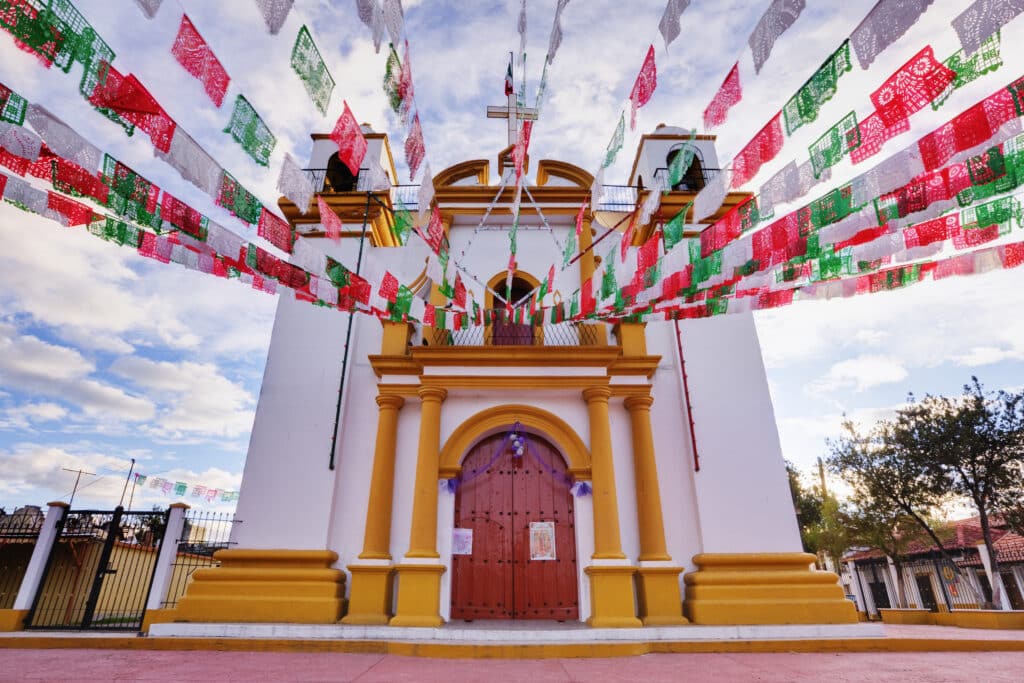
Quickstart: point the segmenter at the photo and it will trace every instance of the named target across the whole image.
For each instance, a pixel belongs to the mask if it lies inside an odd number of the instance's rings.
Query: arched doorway
[[[351,192],[357,190],[358,177],[358,173],[354,173],[349,169],[345,163],[340,160],[338,153],[333,153],[329,159],[326,172],[326,183],[324,191],[343,192]]]
[[[506,289],[507,272],[497,273],[488,283],[488,290],[485,296],[485,304],[488,309],[494,309],[495,314],[493,322],[487,326],[485,334],[485,343],[493,345],[510,346],[518,346],[539,345],[543,343],[542,328],[535,328],[531,321],[518,323],[506,317],[506,306],[498,301],[491,290],[498,291],[502,297],[507,296],[507,303],[511,305],[520,304],[540,286],[540,281],[529,274],[521,271],[516,271],[511,282],[511,288]]]
[[[462,481],[456,493],[454,526],[457,534],[472,535],[472,548],[469,554],[454,554],[452,558],[452,594],[451,619],[547,619],[570,621],[579,619],[575,528],[573,500],[568,481],[566,464],[556,447],[545,439],[532,433],[525,434],[526,446],[522,455],[517,457],[509,437],[510,427],[483,439],[471,449],[462,464]]]

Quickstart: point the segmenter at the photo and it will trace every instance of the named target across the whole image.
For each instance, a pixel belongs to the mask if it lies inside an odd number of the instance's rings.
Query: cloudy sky
[[[138,258],[134,253],[3,205],[0,209],[0,484],[0,507],[68,498],[75,475],[60,468],[87,470],[75,503],[107,507],[117,503],[131,457],[143,474],[225,489],[238,488],[274,314],[275,299],[242,286]],[[253,0],[166,0],[154,20],[147,20],[132,1],[78,0],[77,6],[117,53],[116,68],[138,75],[177,122],[269,206],[276,202],[275,181],[285,151],[303,163],[310,154],[309,132],[329,132],[346,99],[359,119],[389,133],[397,154],[403,135],[381,92],[385,55],[376,53],[351,0],[300,0],[278,36],[267,35]],[[841,301],[805,303],[756,315],[786,457],[807,469],[820,454],[844,413],[870,422],[899,405],[910,391],[950,393],[976,373],[991,388],[1024,386],[1023,269],[920,285],[905,291]],[[656,28],[666,0],[572,0],[563,13],[564,41],[549,74],[548,96],[530,148],[535,158],[559,158],[593,170],[598,163],[649,43],[657,48],[659,90],[640,116],[641,132],[661,123],[700,127],[701,113],[731,65],[739,58],[745,96],[718,133],[719,158],[729,159],[857,25],[874,0],[811,4],[755,80],[745,41],[768,0],[695,0],[683,16],[683,35],[666,51]],[[437,170],[467,158],[493,157],[505,144],[504,122],[484,118],[486,104],[501,104],[508,52],[517,48],[518,0],[404,0],[416,91],[430,165]],[[140,134],[131,139],[96,113],[76,94],[81,69],[47,71],[0,33],[0,82],[54,112],[103,149],[239,234],[251,234],[160,161]],[[919,24],[876,60],[871,69],[844,75],[838,95],[822,109],[821,122],[833,122],[851,110],[867,114],[868,94],[926,43],[943,59],[959,47],[948,21],[970,3],[966,0],[936,0]],[[233,80],[222,109],[216,109],[169,53],[183,11],[188,14],[226,67]],[[956,93],[942,110],[917,114],[914,129],[886,149],[895,151],[1022,73],[1024,18],[1003,29],[1003,68]],[[327,116],[317,113],[288,64],[292,43],[301,24],[309,25],[337,83]],[[223,131],[238,93],[250,100],[279,139],[268,170],[257,166]],[[533,99],[556,0],[528,0],[527,93]],[[821,127],[809,126],[787,142],[786,152],[755,179],[756,186],[795,155],[801,160]],[[609,183],[626,182],[638,132],[605,178]],[[168,503],[169,499],[145,488],[136,494],[135,508]],[[845,162],[835,171],[835,183],[865,170]]]

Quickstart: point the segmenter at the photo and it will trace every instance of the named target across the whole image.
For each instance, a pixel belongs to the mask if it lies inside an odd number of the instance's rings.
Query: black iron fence
[[[16,510],[10,514],[0,515],[0,609],[12,609],[30,560],[45,518],[43,511],[38,506],[27,506]]]
[[[564,323],[548,325],[518,325],[506,323],[495,323],[490,325],[473,326],[467,329],[450,331],[439,340],[440,345],[449,346],[541,346],[547,347],[596,345],[598,337],[595,325],[582,323]]]
[[[65,511],[57,526],[57,535],[26,624],[28,628],[63,629],[96,628],[118,630],[138,630],[141,626],[157,560],[167,523],[167,513],[156,511],[127,511],[117,508],[113,511],[81,510]]]
[[[220,562],[212,557],[217,550],[230,548],[233,544],[230,540],[233,525],[241,522],[233,518],[233,513],[221,513],[190,509],[186,513],[181,538],[176,539],[177,549],[172,568],[171,579],[167,593],[162,602],[162,608],[174,608],[185,592],[195,570],[220,566]]]
[[[862,592],[869,594],[868,613],[877,615],[879,609],[900,608],[926,609],[933,612],[983,608],[992,598],[991,588],[984,570],[979,567],[962,566],[960,559],[954,564],[937,554],[931,557],[920,557],[900,563],[900,573],[892,571],[886,559],[859,560],[855,563],[857,574],[853,580],[859,582]],[[899,591],[902,586],[903,605]],[[902,585],[896,585],[894,575]]]
[[[991,600],[991,589],[983,568],[976,571],[970,568],[956,566],[939,555],[928,559],[917,559],[902,564],[904,585],[907,591],[907,599],[919,609],[927,609],[931,611],[946,611],[983,608],[985,603]]]

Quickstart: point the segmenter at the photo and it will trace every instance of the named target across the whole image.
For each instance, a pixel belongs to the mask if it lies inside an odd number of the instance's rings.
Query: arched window
[[[338,154],[334,153],[329,159],[326,172],[326,177],[324,190],[338,192],[351,192],[357,190],[357,182],[358,176],[353,174],[348,168],[339,158]]]
[[[693,153],[693,161],[681,180],[670,189],[681,191],[699,191],[705,186],[704,173],[704,165],[702,153],[698,147],[689,143],[679,143],[671,147],[666,157],[666,167],[670,167],[677,155],[687,148]]]

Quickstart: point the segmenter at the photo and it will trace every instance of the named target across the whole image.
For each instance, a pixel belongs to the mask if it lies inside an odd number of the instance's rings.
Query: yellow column
[[[348,612],[341,622],[352,624],[387,624],[390,617],[393,569],[391,564],[390,543],[397,429],[399,412],[405,399],[394,395],[378,395],[376,400],[379,407],[377,434],[364,534],[364,546],[359,558],[371,563],[348,565],[352,578]]]
[[[666,549],[663,518],[650,419],[650,408],[654,399],[649,396],[630,396],[625,399],[624,404],[630,415],[632,435],[640,547],[639,561],[666,561],[671,559]]]
[[[404,399],[399,396],[389,395],[379,395],[376,399],[379,409],[377,433],[373,467],[364,536],[364,544],[359,559],[381,559],[390,560],[390,534],[398,417],[399,411],[404,404]]]
[[[439,475],[440,427],[441,406],[448,393],[441,387],[421,387],[418,392],[421,400],[421,419],[409,549],[402,564],[397,566],[399,578],[399,597],[395,615],[389,624],[399,626],[439,626],[443,621],[439,614],[440,578],[446,568],[438,563],[415,563],[416,558],[433,559],[440,558],[437,549],[437,518]]]
[[[406,558],[439,558],[436,546],[436,528],[438,497],[438,471],[439,465],[441,405],[447,394],[445,389],[437,387],[421,387],[418,392],[421,400],[421,416],[418,457],[417,463],[409,549]]]
[[[611,393],[609,387],[592,387],[584,390],[583,395],[588,405],[591,444],[595,547],[594,559],[625,559],[621,546],[620,530],[611,442],[611,436],[608,403]]]
[[[595,627],[635,627],[641,623],[635,616],[633,581],[634,567],[624,563],[626,558],[622,552],[613,460],[608,402],[611,393],[609,387],[592,387],[584,390],[583,395],[588,405],[590,428],[594,530],[594,563],[585,570],[590,578],[592,614],[588,622]],[[603,565],[602,561],[613,561]],[[615,562],[622,559],[622,565]]]
[[[592,212],[597,207],[591,207],[591,211],[587,212],[584,219],[578,247],[582,255],[579,260],[580,285],[582,286],[586,280],[594,276],[598,262],[593,249],[588,250],[593,243]],[[585,326],[593,330],[594,345],[607,345],[607,334],[605,325],[592,323]],[[599,282],[594,284],[600,286]]]
[[[640,549],[639,562],[638,601],[640,616],[645,625],[681,624],[687,621],[682,615],[682,598],[679,583],[681,568],[668,566],[672,558],[667,552],[658,476],[649,411],[654,399],[649,396],[630,396],[625,399],[624,404],[630,415]],[[644,566],[646,562],[659,563],[659,566]]]

